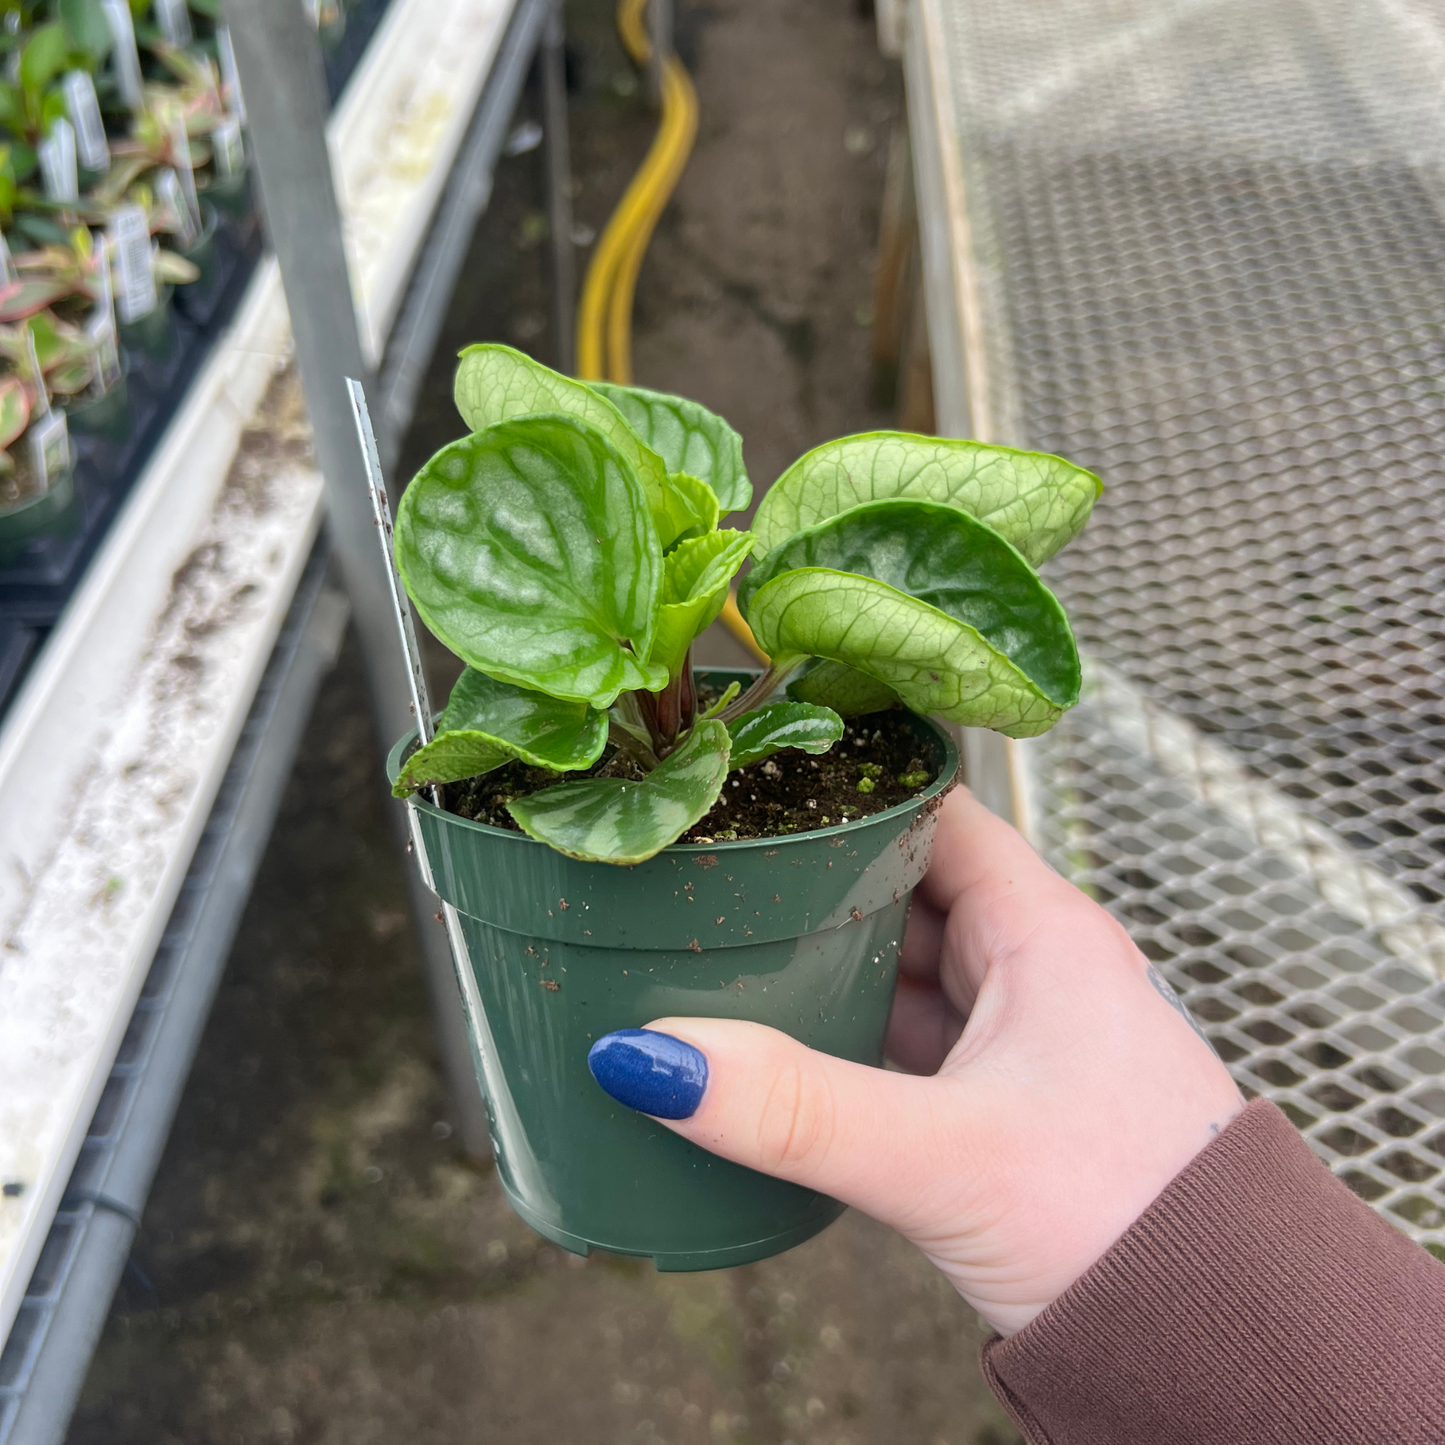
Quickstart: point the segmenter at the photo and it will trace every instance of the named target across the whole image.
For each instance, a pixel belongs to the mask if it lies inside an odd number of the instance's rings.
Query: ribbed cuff
[[[991,1388],[1032,1445],[1391,1445],[1441,1445],[1445,1440],[1445,1267],[1396,1231],[1328,1172],[1279,1109],[1256,1100],[1198,1155],[1099,1262],[1019,1334],[985,1343],[981,1362]]]

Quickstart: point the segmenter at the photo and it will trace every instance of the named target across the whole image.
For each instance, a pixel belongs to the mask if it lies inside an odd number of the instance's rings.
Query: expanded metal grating
[[[1056,863],[1106,901],[1171,976],[1243,1083],[1283,1104],[1338,1173],[1415,1236],[1445,1251],[1445,457],[1445,4],[1438,0],[940,0],[996,431],[1002,439],[1059,452],[1100,472],[1108,488],[1085,535],[1047,569],[1096,665],[1088,698],[1049,738],[1026,746],[1042,840]]]

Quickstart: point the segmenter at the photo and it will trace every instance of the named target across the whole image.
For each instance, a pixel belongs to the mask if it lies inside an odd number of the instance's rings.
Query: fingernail
[[[702,1051],[671,1035],[646,1029],[627,1029],[609,1033],[595,1042],[588,1054],[588,1066],[595,1080],[609,1095],[633,1109],[659,1118],[680,1119],[691,1117],[699,1106],[708,1082],[708,1064]]]

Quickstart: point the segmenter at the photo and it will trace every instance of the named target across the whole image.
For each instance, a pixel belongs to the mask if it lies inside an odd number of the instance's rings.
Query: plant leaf
[[[775,702],[746,714],[729,724],[731,739],[730,768],[739,768],[763,759],[784,748],[791,747],[812,754],[826,753],[843,735],[844,726],[842,718],[830,708],[797,701]]]
[[[23,382],[18,376],[10,375],[0,379],[0,449],[7,448],[24,432],[29,420],[30,408]]]
[[[38,98],[43,88],[65,65],[69,55],[70,43],[64,25],[57,21],[40,27],[33,32],[22,49],[20,61],[20,83],[25,92]]]
[[[991,526],[1036,566],[1056,552],[1080,532],[1103,486],[1095,475],[1054,456],[964,440],[933,438],[897,432],[872,432],[829,442],[806,454],[783,473],[764,498],[752,524],[763,557],[800,529],[813,526],[858,504],[894,496],[952,505]]]
[[[73,49],[87,53],[97,65],[107,57],[113,45],[113,38],[102,7],[98,0],[58,0],[56,12],[66,31]]]
[[[811,666],[788,686],[787,695],[794,700],[824,705],[846,718],[864,715],[900,706],[898,694],[889,686],[842,663],[815,658]]]
[[[685,472],[708,483],[717,498],[723,514],[748,507],[753,491],[744,466],[741,436],[722,418],[693,400],[636,387],[596,381],[587,384],[612,403],[642,440],[662,456],[670,472]]]
[[[754,566],[740,589],[739,606],[750,609],[769,580],[793,568],[821,568],[873,578],[922,601],[976,631],[995,650],[1007,657],[1044,697],[1063,708],[1077,701],[1081,673],[1076,646],[1062,607],[1018,552],[988,526],[950,507],[928,502],[893,499],[866,503],[797,534]]]
[[[736,680],[729,683],[719,698],[700,715],[702,720],[712,719],[721,713],[741,691],[741,686]]]
[[[477,344],[462,350],[454,384],[454,398],[459,411],[473,433],[500,421],[537,414],[561,412],[579,418],[602,432],[637,474],[643,486],[662,548],[666,548],[682,533],[697,525],[698,517],[686,492],[680,498],[663,459],[641,440],[614,405],[590,387],[557,373],[510,347],[497,344]]]
[[[716,497],[706,482],[682,472],[669,473],[662,503],[662,520],[658,522],[658,509],[654,506],[654,520],[659,526],[659,536],[669,535],[670,541],[663,544],[665,549],[675,541],[715,531],[720,517],[720,508]]]
[[[757,593],[752,627],[772,657],[814,655],[844,662],[893,688],[909,708],[967,725],[993,728],[1012,737],[1032,737],[1050,729],[1065,709],[1044,696],[1012,663],[970,628],[935,608],[874,579],[822,569],[800,569],[782,574]]]
[[[719,796],[729,768],[729,734],[722,722],[698,721],[682,744],[641,782],[598,778],[567,782],[513,801],[507,808],[526,834],[569,856],[583,860],[619,864],[637,864],[655,855],[708,813]]]
[[[608,738],[608,716],[581,703],[565,702],[491,678],[467,667],[456,683],[432,741],[410,754],[393,786],[393,795],[403,798],[425,784],[449,782],[480,775],[514,759],[559,772],[589,768],[601,756]]]
[[[422,617],[442,641],[472,666],[496,678],[603,709],[623,690],[659,690],[667,684],[667,669],[647,662],[663,569],[656,533],[636,474],[600,431],[572,417],[551,414],[503,422],[444,447],[424,466],[402,496],[396,523],[396,557],[403,580]]]
[[[719,615],[726,600],[729,583],[753,548],[752,533],[723,530],[680,542],[665,558],[661,601],[649,660],[667,666],[670,675],[675,674],[693,640]]]

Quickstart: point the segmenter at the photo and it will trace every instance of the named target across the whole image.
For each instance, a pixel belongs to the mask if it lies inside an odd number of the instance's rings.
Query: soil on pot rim
[[[788,748],[764,760],[730,772],[714,809],[677,841],[699,844],[791,835],[868,817],[916,797],[936,780],[942,760],[938,750],[918,736],[901,710],[866,716],[846,723],[843,737],[827,753],[815,756]],[[563,779],[549,771],[513,762],[490,773],[444,787],[443,806],[454,814],[510,831],[521,831],[505,806],[514,799],[556,784]],[[580,777],[643,777],[642,773],[628,760],[613,753]]]

